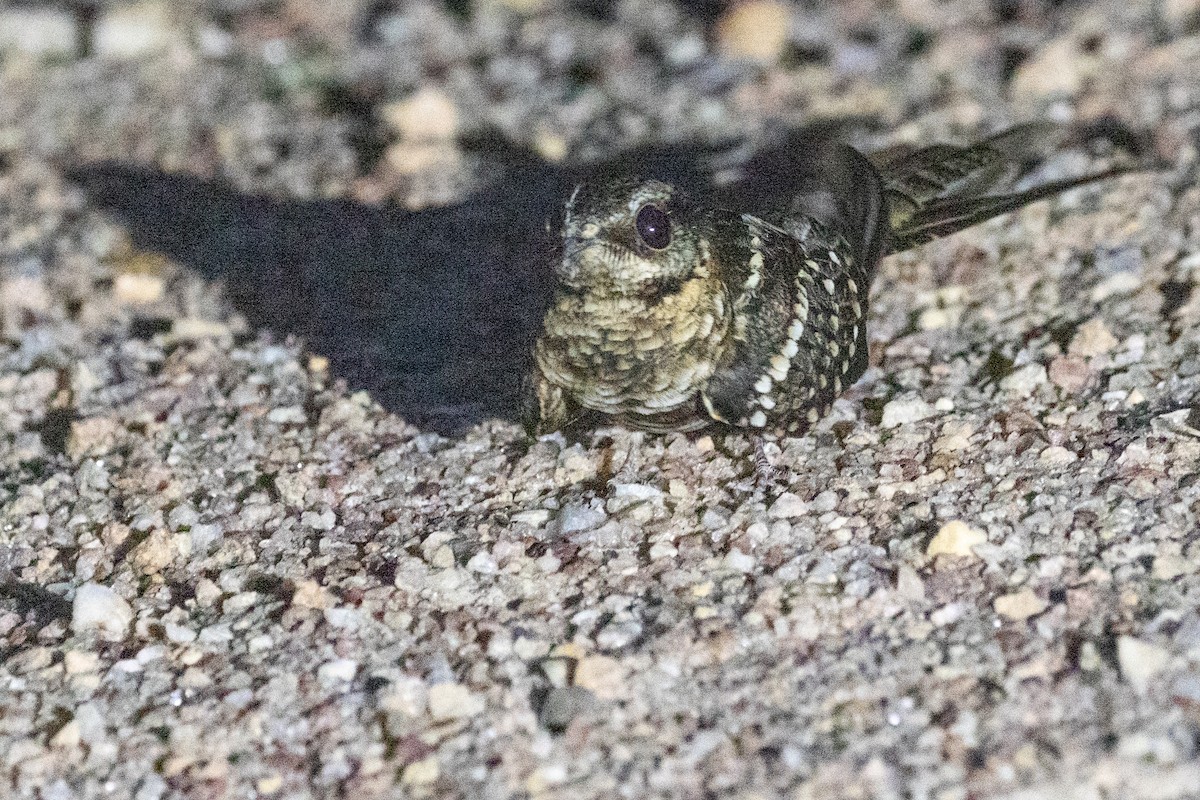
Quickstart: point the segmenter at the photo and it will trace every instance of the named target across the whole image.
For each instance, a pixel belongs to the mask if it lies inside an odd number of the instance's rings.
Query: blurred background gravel
[[[191,1],[0,4],[0,796],[19,798],[182,797],[1187,798],[1200,796],[1200,292],[1200,2],[913,0],[838,3],[473,0],[422,2]],[[1163,169],[1083,189],[884,262],[873,299],[872,369],[809,436],[769,446],[787,484],[770,497],[755,489],[750,443],[739,435],[649,437],[617,429],[528,443],[514,421],[516,382],[538,319],[554,216],[579,172],[628,161],[680,179],[702,179],[705,148],[768,148],[784,130],[825,125],[862,147],[974,137],[1024,119],[1134,128]],[[1102,154],[1059,158],[1050,173],[1094,169]]]

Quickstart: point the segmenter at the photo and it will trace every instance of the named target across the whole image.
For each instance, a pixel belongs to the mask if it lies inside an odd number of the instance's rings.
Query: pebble
[[[785,3],[774,0],[749,0],[731,6],[719,20],[717,26],[717,42],[722,53],[730,58],[750,60],[767,63],[777,61],[783,53],[787,43],[790,20],[790,9]]]
[[[1068,347],[1068,353],[1085,358],[1091,358],[1109,353],[1119,344],[1119,340],[1110,332],[1102,319],[1098,318],[1093,318],[1079,327]]]
[[[579,660],[575,667],[574,684],[585,689],[602,699],[613,699],[622,693],[625,686],[625,670],[617,659],[604,655],[590,655]]]
[[[1076,43],[1070,36],[1064,36],[1051,42],[1037,51],[1016,70],[1012,82],[1012,91],[1015,96],[1026,98],[1049,98],[1072,96],[1079,92],[1085,76],[1084,65]]]
[[[555,732],[562,732],[568,727],[573,719],[589,710],[595,703],[595,698],[591,692],[580,686],[552,687],[547,693],[540,710],[539,721],[545,729]]]
[[[1044,463],[1059,466],[1073,463],[1078,460],[1078,456],[1067,448],[1056,445],[1046,447],[1039,455],[1039,460]]]
[[[73,53],[76,41],[75,24],[70,15],[63,10],[50,7],[41,7],[19,8],[0,8],[0,51],[16,50],[33,55],[41,56]]]
[[[965,522],[959,520],[955,520],[944,524],[930,541],[926,549],[926,555],[930,558],[942,555],[977,558],[973,548],[987,542],[986,534],[972,528]]]
[[[328,591],[313,579],[297,580],[291,602],[295,606],[323,611],[333,601]]]
[[[1032,363],[1020,367],[1000,381],[1000,389],[1022,398],[1030,397],[1039,387],[1046,384],[1048,379],[1047,370],[1041,363]]]
[[[322,685],[328,686],[353,680],[359,669],[359,664],[356,660],[345,658],[340,658],[322,664],[318,667],[317,676]]]
[[[1168,666],[1171,656],[1167,649],[1127,635],[1118,638],[1117,647],[1118,664],[1122,675],[1139,695],[1145,695],[1153,687],[1156,677]]]
[[[64,667],[67,675],[86,674],[96,672],[100,660],[95,653],[79,650],[68,650],[64,656]]]
[[[740,550],[733,548],[728,552],[723,560],[724,567],[733,572],[748,574],[755,571],[757,563],[753,556]]]
[[[1155,557],[1152,568],[1152,574],[1155,579],[1162,580],[1168,580],[1194,572],[1196,568],[1190,561],[1177,554],[1163,554]]]
[[[1074,355],[1060,356],[1054,358],[1049,365],[1048,374],[1050,381],[1065,392],[1072,394],[1082,391],[1092,379],[1092,371],[1082,356],[1075,354]]]
[[[182,44],[182,30],[171,21],[169,4],[152,0],[146,1],[132,4],[110,4],[97,22],[94,35],[95,50],[97,54],[108,58],[131,59],[163,51],[176,44]]]
[[[114,295],[118,302],[128,305],[143,305],[158,302],[164,296],[165,282],[161,276],[143,273],[121,273],[114,278],[113,287]]]
[[[187,627],[171,622],[167,622],[164,626],[165,633],[169,641],[179,644],[190,643],[198,637],[195,631]]]
[[[436,755],[431,755],[423,759],[416,761],[405,766],[401,778],[401,783],[410,786],[422,786],[431,784],[436,782],[440,776],[440,768]]]
[[[773,519],[794,519],[802,516],[808,511],[808,504],[796,494],[789,492],[784,492],[779,495],[768,511],[768,516]]]
[[[889,429],[928,418],[937,414],[937,410],[930,404],[918,396],[913,395],[893,399],[883,407],[881,426]]]
[[[1018,592],[1000,596],[995,599],[993,605],[995,612],[1001,616],[1014,621],[1022,621],[1041,613],[1048,607],[1048,603],[1037,595],[1033,590],[1027,588]]]
[[[467,687],[457,683],[441,683],[431,686],[428,692],[428,705],[431,716],[437,720],[448,720],[472,717],[482,712],[485,707],[484,699],[473,694]]]
[[[71,627],[77,634],[95,630],[103,638],[115,640],[124,638],[133,620],[133,612],[130,604],[108,587],[94,583],[85,583],[78,588],[73,601]]]
[[[598,505],[575,503],[568,503],[561,509],[558,520],[560,533],[567,534],[590,530],[598,527],[606,521],[608,514]]]
[[[459,126],[457,105],[443,92],[434,88],[422,88],[405,100],[386,104],[379,109],[380,115],[386,125],[398,136],[409,141],[438,141],[454,139]]]

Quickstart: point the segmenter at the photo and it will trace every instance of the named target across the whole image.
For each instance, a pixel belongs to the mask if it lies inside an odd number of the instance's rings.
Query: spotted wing
[[[754,217],[745,216],[744,266],[729,287],[734,305],[733,344],[703,393],[702,400],[711,415],[730,424],[789,433],[802,431],[826,412],[834,399],[864,373],[867,363],[865,320],[868,308],[868,275],[843,236],[814,222],[803,239]]]

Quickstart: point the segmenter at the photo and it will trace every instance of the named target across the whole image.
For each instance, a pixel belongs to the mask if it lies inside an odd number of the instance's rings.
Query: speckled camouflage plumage
[[[531,429],[541,433],[567,426],[585,412],[597,412],[631,427],[653,431],[693,430],[717,423],[781,434],[800,433],[827,412],[834,399],[863,375],[868,362],[866,326],[870,285],[880,258],[1100,176],[1043,185],[1021,193],[987,194],[1012,174],[1006,167],[1030,156],[1031,142],[1045,140],[1049,127],[1033,125],[1016,128],[967,149],[943,145],[867,158],[843,145],[818,153],[829,179],[817,192],[798,192],[790,205],[767,219],[707,205],[655,180],[620,180],[578,187],[566,206],[555,296],[535,348]]]

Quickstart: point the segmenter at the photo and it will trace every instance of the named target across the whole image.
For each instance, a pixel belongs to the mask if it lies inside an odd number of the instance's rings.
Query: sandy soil
[[[1200,187],[1200,4],[931,1],[795,4],[505,2],[380,4],[279,3],[101,4],[89,31],[54,5],[0,5],[0,796],[18,798],[392,797],[737,798],[1200,798]],[[973,137],[1023,119],[1118,120],[1143,133],[1162,169],[1088,187],[885,261],[872,298],[872,368],[811,434],[768,446],[783,480],[773,492],[755,485],[751,443],[741,435],[649,436],[613,428],[528,442],[515,420],[517,383],[539,318],[553,242],[544,232],[579,174],[622,162],[701,184],[718,151],[769,147],[783,130],[830,124],[862,147]],[[1103,154],[1059,158],[1048,175],[1097,167]]]

